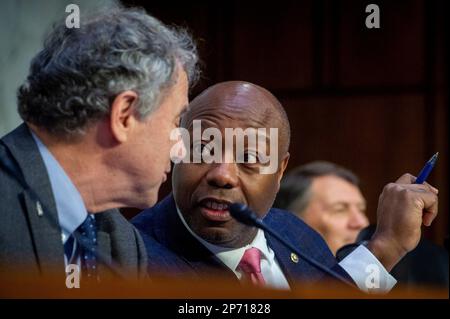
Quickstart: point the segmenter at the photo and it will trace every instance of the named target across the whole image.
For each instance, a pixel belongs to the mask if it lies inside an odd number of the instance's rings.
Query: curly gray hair
[[[32,60],[29,75],[18,91],[18,108],[22,119],[44,129],[53,134],[69,137],[82,134],[88,125],[109,114],[111,103],[117,95],[126,90],[134,90],[139,96],[136,108],[138,114],[142,119],[157,108],[166,90],[174,84],[177,64],[181,64],[187,74],[191,86],[197,79],[199,74],[197,49],[192,39],[186,30],[166,26],[142,9],[116,7],[82,17],[79,29],[68,29],[63,21],[56,24],[44,43],[44,48]]]

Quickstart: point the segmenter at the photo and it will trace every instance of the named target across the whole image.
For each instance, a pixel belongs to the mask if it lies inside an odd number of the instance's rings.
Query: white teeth
[[[204,203],[204,204],[206,208],[208,208],[216,210],[226,210],[228,209],[228,205],[223,203],[219,203],[214,201],[209,200]]]

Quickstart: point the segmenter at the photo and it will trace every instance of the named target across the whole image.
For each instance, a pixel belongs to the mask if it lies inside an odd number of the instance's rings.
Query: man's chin
[[[152,192],[146,195],[147,196],[142,196],[141,201],[136,201],[136,204],[131,206],[140,209],[146,209],[151,207],[155,205],[158,201],[158,193],[154,193],[152,190]]]
[[[234,237],[231,236],[230,232],[222,227],[207,227],[198,232],[196,232],[201,238],[211,244],[223,247],[233,247],[233,243],[236,241]]]

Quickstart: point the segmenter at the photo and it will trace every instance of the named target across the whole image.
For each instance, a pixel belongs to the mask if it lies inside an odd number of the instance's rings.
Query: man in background
[[[344,258],[354,245],[370,240],[375,230],[375,225],[370,225],[365,214],[366,205],[365,200],[359,188],[359,179],[354,173],[347,169],[334,163],[323,161],[314,161],[298,167],[286,174],[281,183],[280,191],[277,195],[274,207],[285,209],[293,212],[323,236],[333,253],[340,259]],[[417,247],[406,255],[392,270],[391,274],[400,283],[412,288],[421,285],[448,287],[449,282],[448,261],[448,254],[446,250],[422,237]]]
[[[280,190],[275,200],[274,207],[285,209],[294,213],[323,236],[334,256],[337,250],[347,244],[354,243],[360,231],[370,224],[365,213],[366,209],[366,202],[359,188],[359,179],[354,173],[345,168],[329,162],[321,161],[315,161],[296,168],[286,174],[281,183]]]

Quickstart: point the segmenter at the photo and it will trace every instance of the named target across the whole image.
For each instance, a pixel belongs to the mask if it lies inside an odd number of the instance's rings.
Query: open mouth
[[[200,211],[204,218],[213,221],[224,222],[229,220],[232,218],[229,212],[229,207],[232,203],[229,201],[212,198],[203,198],[199,203]]]

